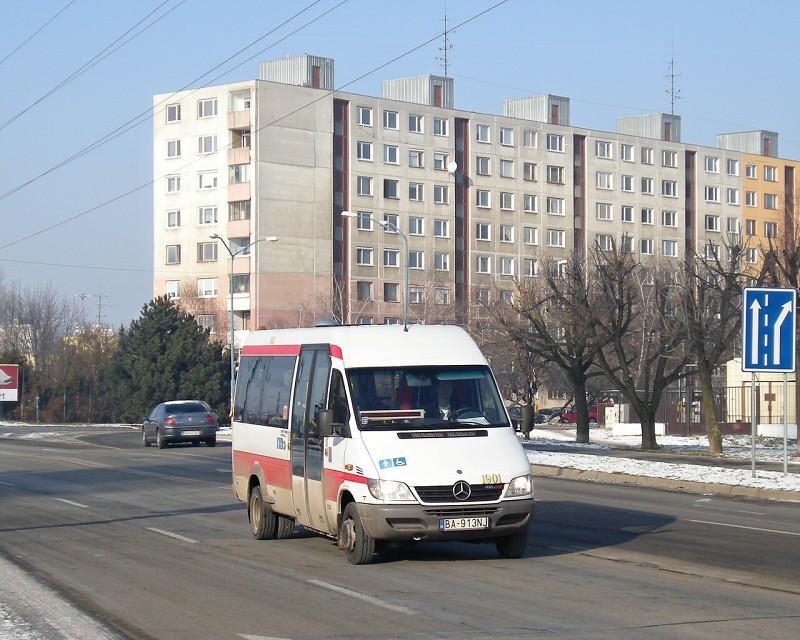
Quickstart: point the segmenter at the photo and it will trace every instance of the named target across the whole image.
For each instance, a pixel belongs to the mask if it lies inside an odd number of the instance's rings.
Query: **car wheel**
[[[276,514],[277,525],[276,530],[276,539],[285,539],[290,538],[293,534],[295,526],[295,522],[294,519],[286,516]]]
[[[274,512],[265,505],[259,486],[254,486],[251,492],[248,503],[248,515],[250,523],[251,532],[256,539],[261,540],[274,539],[276,534],[277,522]]]
[[[164,439],[160,430],[157,430],[156,439],[156,441],[158,449],[162,449],[166,448],[166,440]]]
[[[523,556],[527,543],[527,537],[528,531],[526,529],[512,535],[501,538],[496,541],[496,546],[499,556],[504,559],[517,559]]]
[[[142,438],[143,444],[146,448],[151,446],[151,444],[147,438],[147,436],[145,431],[143,428],[142,433]]]
[[[592,426],[596,426],[598,423],[596,419],[592,418],[590,419],[589,420],[589,425]]]
[[[205,440],[207,446],[210,447],[214,447],[216,444],[216,439],[217,438],[213,437]]]
[[[351,502],[346,507],[343,513],[339,529],[338,544],[340,548],[344,550],[346,556],[350,563],[357,565],[370,564],[375,552],[375,540],[368,535],[364,529],[357,511],[355,503]]]

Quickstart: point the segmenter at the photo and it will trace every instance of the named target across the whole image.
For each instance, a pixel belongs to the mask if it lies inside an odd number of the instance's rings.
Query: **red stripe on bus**
[[[242,355],[286,355],[295,356],[299,354],[300,350],[300,345],[249,345],[242,348]]]
[[[292,486],[291,465],[289,459],[282,459],[269,456],[259,455],[241,451],[234,451],[233,467],[235,475],[249,476],[256,464],[261,467],[265,479],[268,484],[280,489],[291,490]]]

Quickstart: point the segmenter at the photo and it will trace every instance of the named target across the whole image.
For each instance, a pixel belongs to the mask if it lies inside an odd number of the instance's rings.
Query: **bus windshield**
[[[359,429],[408,427],[451,428],[457,424],[495,426],[509,426],[495,382],[487,366],[455,367],[451,366],[348,369],[347,375]]]

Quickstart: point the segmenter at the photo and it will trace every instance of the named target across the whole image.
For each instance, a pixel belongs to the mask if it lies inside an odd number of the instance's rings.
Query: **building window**
[[[547,197],[547,214],[554,215],[558,215],[562,216],[566,214],[565,213],[564,198]]]
[[[217,252],[217,242],[205,242],[197,244],[197,262],[210,262],[217,261],[218,257]]]
[[[199,314],[195,316],[197,324],[203,329],[207,330],[211,334],[215,334],[216,330],[217,320],[215,315],[209,314]]]
[[[206,172],[198,172],[198,189],[203,190],[216,189],[218,184],[217,171],[208,171]]]
[[[707,231],[720,232],[719,216],[709,215],[705,215],[705,230]]]
[[[547,182],[554,184],[564,184],[564,167],[560,166],[548,165],[547,168]]]
[[[423,202],[423,183],[409,182],[409,201]]]
[[[251,200],[245,200],[243,201],[234,201],[229,203],[229,212],[228,217],[229,221],[248,220],[251,218]]]
[[[509,127],[499,127],[499,143],[504,146],[514,146],[514,129]]]
[[[599,172],[599,170],[596,174],[596,185],[598,189],[607,190],[613,189],[613,177],[612,173],[608,172]]]
[[[773,222],[764,222],[764,236],[768,238],[775,238],[777,235],[777,224]]]
[[[449,134],[449,120],[446,118],[434,117],[433,122],[434,136],[440,136],[447,137]]]
[[[746,166],[746,172],[745,174],[747,178],[754,179],[757,177],[757,168],[755,164],[747,163]]]
[[[662,180],[662,196],[669,197],[678,197],[678,190],[677,181],[667,180]]]
[[[620,218],[622,222],[630,223],[634,223],[634,207],[629,205],[622,205],[621,208]]]
[[[409,235],[420,236],[424,236],[424,219],[420,217],[410,216],[408,223],[408,229]]]
[[[356,218],[356,229],[360,231],[373,231],[373,220],[371,212],[363,211],[358,211]]]
[[[621,253],[629,254],[633,252],[634,239],[631,235],[624,234],[621,239],[621,244],[620,249]]]
[[[764,167],[764,180],[766,181],[777,182],[777,168],[774,166],[770,166],[768,165]]]
[[[634,149],[633,145],[627,144],[620,144],[620,156],[623,161],[628,162],[634,162]]]
[[[548,229],[548,247],[565,247],[565,233],[563,230],[555,229]]]
[[[507,243],[514,243],[514,225],[500,225],[499,232],[499,238],[500,242]]]
[[[368,301],[372,300],[372,283],[367,281],[357,281],[356,285],[357,299],[359,301]]]
[[[529,245],[535,246],[539,244],[539,231],[538,227],[533,227],[526,226],[524,229],[524,244]]]
[[[756,220],[752,219],[745,219],[745,234],[751,236],[756,235]]]
[[[532,130],[524,130],[523,133],[523,146],[527,148],[537,148],[537,132]]]
[[[708,243],[705,247],[705,256],[707,260],[716,261],[719,259],[719,245]]]
[[[174,139],[172,140],[167,140],[167,158],[176,158],[181,156],[181,143],[180,139]]]
[[[357,106],[357,125],[367,127],[372,127],[372,108],[363,106]]]
[[[753,191],[746,191],[746,197],[745,202],[746,206],[751,207],[757,207],[758,205],[757,193]]]
[[[677,257],[677,241],[673,240],[662,240],[662,254],[667,257]]]
[[[706,202],[720,203],[719,191],[719,187],[706,186],[704,190],[705,192],[705,198]]]
[[[251,245],[251,241],[249,236],[244,236],[242,237],[233,237],[229,238],[229,246],[232,253],[241,256],[246,256],[250,255]]]
[[[641,150],[641,163],[644,164],[650,165],[654,164],[653,156],[654,158],[654,152],[652,148],[644,147]]]
[[[171,210],[167,212],[167,228],[177,228],[181,226],[180,214],[180,210]]]
[[[599,251],[611,251],[613,248],[613,239],[611,235],[605,234],[597,234],[596,237],[596,245]]]
[[[489,190],[485,190],[478,189],[476,192],[476,206],[480,208],[489,208],[491,205],[491,193]]]
[[[362,266],[373,266],[373,249],[368,247],[357,247],[356,252],[356,264]]]
[[[523,277],[535,277],[538,273],[538,263],[536,259],[529,258],[525,258],[523,262]]]
[[[705,171],[711,173],[719,173],[719,158],[714,156],[705,156]]]
[[[641,223],[650,225],[654,224],[653,209],[651,208],[641,208]]]
[[[383,197],[386,199],[399,199],[399,181],[394,179],[383,179]]]
[[[210,225],[217,224],[218,220],[218,211],[217,207],[200,207],[198,210],[198,225]]]
[[[211,99],[206,99],[198,100],[198,118],[203,118],[212,117],[217,115],[217,101],[216,97]]]
[[[409,304],[419,304],[423,302],[423,294],[424,290],[420,287],[410,286],[409,289]]]
[[[391,111],[383,110],[383,126],[385,129],[398,130],[398,113],[395,111]]]
[[[371,177],[363,176],[357,176],[357,195],[366,196],[373,196],[373,189],[372,185],[373,181]]]
[[[739,160],[735,159],[728,159],[726,162],[727,175],[732,176],[739,176]]]
[[[538,213],[538,200],[536,194],[524,194],[524,212],[529,213]]]
[[[643,177],[641,180],[641,190],[642,194],[649,195],[654,195],[654,185],[653,187],[654,182],[652,178],[647,177]]]
[[[526,181],[536,181],[536,163],[530,162],[523,162],[523,179]]]
[[[488,241],[491,240],[491,224],[483,222],[485,223],[476,223],[476,230],[475,232],[476,236],[476,240]]]
[[[396,214],[390,214],[386,213],[383,217],[384,225],[384,233],[397,235],[399,227],[399,216]]]
[[[499,261],[500,269],[500,275],[509,276],[514,276],[514,259],[509,257],[500,257]]]
[[[505,159],[500,159],[499,166],[499,176],[506,178],[514,178],[514,164],[513,160]]]
[[[423,116],[418,115],[414,114],[409,114],[409,132],[414,133],[423,133]]]
[[[449,155],[447,153],[439,152],[434,152],[433,156],[434,160],[434,170],[448,170],[449,159]]]
[[[477,156],[475,161],[476,173],[478,175],[482,175],[486,176],[491,175],[491,171],[490,158],[483,156]]]
[[[176,193],[180,191],[180,176],[174,175],[166,177],[166,188],[167,193]]]
[[[442,287],[434,287],[434,303],[437,305],[448,305],[450,302],[449,289]]]
[[[564,148],[564,136],[556,134],[547,134],[547,151],[558,152],[563,153],[565,149]]]
[[[217,135],[205,135],[198,137],[198,154],[207,154],[211,153],[216,152],[217,148]]]
[[[166,245],[166,264],[179,264],[181,261],[181,245]]]
[[[217,278],[199,278],[197,282],[198,286],[198,297],[204,298],[217,297],[218,293],[217,282]]]
[[[369,316],[359,316],[357,319],[356,323],[359,325],[372,325],[373,323],[373,318]]]
[[[483,124],[476,124],[476,142],[489,143],[490,141],[490,129],[489,125]]]
[[[399,164],[399,151],[397,146],[393,145],[384,145],[384,162],[388,164]]]
[[[746,263],[750,264],[754,264],[758,262],[757,253],[757,248],[746,248],[745,253],[745,259]]]
[[[596,141],[596,157],[598,158],[613,159],[613,143],[606,141]]]
[[[384,302],[399,302],[399,287],[398,283],[384,283]]]
[[[169,123],[179,122],[181,119],[181,106],[179,103],[167,105],[166,110],[166,122]]]
[[[165,282],[165,294],[168,299],[180,299],[180,281],[176,280],[169,280]]]
[[[764,209],[775,210],[777,209],[777,195],[773,194],[764,194]]]
[[[609,221],[613,220],[613,211],[612,204],[608,203],[596,203],[596,216],[598,220]]]
[[[439,238],[449,238],[449,221],[442,219],[434,219],[434,237]]]
[[[485,256],[478,255],[476,258],[476,272],[480,274],[491,274],[491,259],[489,256]]]
[[[424,252],[415,250],[408,252],[408,263],[410,269],[415,269],[420,270],[424,269]]]
[[[634,190],[633,183],[634,185],[634,177],[631,175],[621,175],[621,181],[620,187],[623,192],[633,192]]]
[[[435,271],[440,271],[445,272],[449,271],[449,254],[444,252],[434,252],[434,267]]]
[[[734,205],[740,205],[739,198],[739,190],[736,188],[726,188],[726,200],[727,204]]]
[[[734,234],[738,234],[740,230],[739,222],[739,218],[727,218],[727,226],[726,228],[728,233]]]
[[[395,249],[384,249],[383,254],[383,263],[384,267],[399,267],[399,250]]]
[[[643,238],[640,242],[640,251],[642,255],[653,255],[653,240],[650,238]]]
[[[508,211],[514,210],[514,194],[510,192],[500,192],[500,209]]]
[[[677,167],[677,152],[673,150],[662,150],[662,164],[664,167],[675,168]]]
[[[434,185],[434,203],[439,204],[449,204],[449,187],[444,185]]]
[[[229,165],[229,184],[243,184],[249,182],[249,165],[243,164],[238,165]]]
[[[424,156],[423,151],[419,150],[410,150],[408,158],[408,166],[414,168],[420,168],[424,167]]]
[[[669,227],[677,227],[677,212],[670,210],[662,210],[662,226]]]
[[[370,161],[370,163],[373,159],[372,150],[372,142],[357,141],[357,160]]]

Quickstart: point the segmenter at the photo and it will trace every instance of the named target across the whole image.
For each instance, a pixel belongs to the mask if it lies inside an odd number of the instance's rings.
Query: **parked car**
[[[562,423],[571,423],[573,424],[577,422],[577,414],[574,408],[561,414],[560,421]],[[596,404],[589,407],[588,416],[589,425],[594,425],[598,424],[598,408]]]
[[[143,418],[142,435],[143,445],[148,448],[153,442],[161,449],[165,448],[168,443],[190,442],[194,447],[204,441],[209,448],[215,446],[218,426],[218,416],[206,402],[197,400],[179,400],[161,403],[155,407],[147,417]]]
[[[522,424],[522,407],[516,405],[507,408],[510,417],[516,431],[520,431]],[[533,421],[534,425],[546,422],[546,418],[538,413],[533,413]]]

